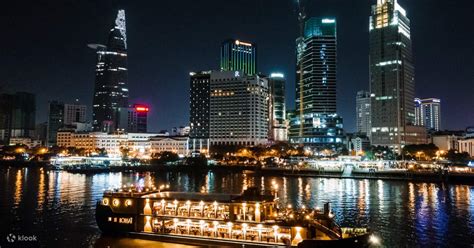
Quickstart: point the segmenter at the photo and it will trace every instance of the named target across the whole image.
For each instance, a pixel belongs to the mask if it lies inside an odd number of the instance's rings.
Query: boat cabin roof
[[[273,196],[269,195],[263,195],[259,194],[256,190],[249,188],[241,194],[210,193],[188,192],[165,191],[159,192],[155,192],[147,193],[141,196],[141,198],[153,198],[169,200],[180,200],[199,201],[210,202],[227,203],[250,202],[273,202]]]

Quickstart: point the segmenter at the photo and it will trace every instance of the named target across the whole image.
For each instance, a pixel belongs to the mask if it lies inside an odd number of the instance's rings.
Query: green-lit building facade
[[[241,71],[248,75],[255,75],[257,72],[257,62],[256,45],[251,43],[233,39],[229,39],[222,43],[221,52],[221,61],[220,66],[222,71]]]

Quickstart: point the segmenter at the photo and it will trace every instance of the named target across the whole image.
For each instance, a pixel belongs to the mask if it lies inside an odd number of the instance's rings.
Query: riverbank
[[[390,170],[353,170],[349,172],[341,169],[323,169],[319,170],[306,168],[299,169],[295,169],[272,167],[265,167],[245,165],[224,165],[202,166],[176,165],[166,165],[158,164],[148,165],[126,166],[118,166],[98,167],[82,168],[74,167],[62,169],[70,173],[91,174],[114,172],[173,172],[196,173],[206,173],[210,171],[218,173],[243,173],[248,175],[263,176],[307,177],[334,178],[343,179],[347,178],[352,179],[387,180],[398,180],[422,182],[446,182],[456,184],[467,184],[474,185],[474,173],[468,173],[445,171],[419,170],[421,171],[396,169]],[[0,166],[25,167],[34,168],[41,167],[52,170],[53,168],[48,166],[45,162],[36,162],[4,161],[0,161]]]

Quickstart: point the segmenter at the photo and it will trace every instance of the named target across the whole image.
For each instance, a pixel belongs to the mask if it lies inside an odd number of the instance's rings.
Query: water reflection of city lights
[[[22,198],[22,192],[23,178],[22,171],[20,170],[18,170],[16,174],[15,187],[14,200],[14,204],[18,206]]]
[[[46,188],[45,181],[45,176],[46,172],[45,172],[42,167],[40,170],[39,180],[38,191],[38,208],[42,208],[45,200],[45,186]]]

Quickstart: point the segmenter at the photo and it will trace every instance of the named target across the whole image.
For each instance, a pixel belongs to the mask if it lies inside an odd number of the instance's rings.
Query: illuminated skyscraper
[[[209,149],[210,145],[210,91],[211,71],[196,72],[190,72],[190,97],[189,101],[190,105],[190,131],[189,136],[190,140],[189,144],[191,151],[199,151],[203,153],[207,153]]]
[[[222,71],[220,72],[212,72],[210,76],[210,99],[209,118],[210,142],[211,146],[227,145],[246,146],[250,146],[266,144],[268,140],[269,114],[268,116],[268,80],[258,75],[250,76],[238,71]]]
[[[336,108],[336,79],[337,45],[336,20],[333,18],[320,18],[312,17],[304,22],[303,29],[301,35],[297,40],[296,93],[296,111],[290,122],[289,139],[291,143],[303,144],[323,148],[337,149],[342,146],[343,125],[342,118],[337,115]]]
[[[257,62],[256,45],[251,43],[241,41],[232,39],[230,39],[223,42],[221,49],[221,71],[242,71],[248,75],[253,75],[257,73]]]
[[[427,130],[436,131],[440,131],[441,121],[441,100],[436,98],[431,98],[423,99],[415,98],[415,124],[417,125],[426,127]]]
[[[376,145],[387,146],[399,151],[404,144],[422,143],[421,138],[425,139],[419,128],[413,125],[415,121],[414,106],[414,68],[412,60],[412,48],[410,32],[410,22],[404,9],[398,4],[397,0],[377,0],[377,4],[373,5],[369,25],[370,55],[369,59],[371,103],[371,122],[372,128],[371,132],[372,144]]]
[[[281,73],[271,73],[268,79],[269,91],[269,128],[269,134],[268,138],[273,141],[287,141],[286,113],[285,94],[285,83],[286,81],[284,75]]]
[[[107,46],[94,44],[88,46],[97,50],[97,60],[96,71],[95,88],[93,102],[93,126],[95,131],[111,132],[118,128],[119,116],[120,108],[128,107],[128,98],[129,96],[127,84],[127,50],[125,12],[124,10],[119,10],[115,22],[115,26],[111,29],[108,40]]]
[[[250,76],[240,71],[202,71],[204,72],[191,73],[190,88],[190,123],[189,146],[192,151],[198,151],[205,153],[214,146],[228,145],[249,146],[264,144],[268,143],[269,123],[268,109],[269,110],[268,80],[260,76],[256,75]]]

